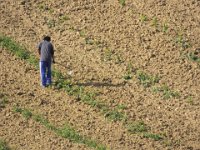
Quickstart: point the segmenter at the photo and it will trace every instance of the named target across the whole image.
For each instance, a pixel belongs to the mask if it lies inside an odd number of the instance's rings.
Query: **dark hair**
[[[45,41],[51,41],[51,37],[50,36],[46,36],[42,39]]]

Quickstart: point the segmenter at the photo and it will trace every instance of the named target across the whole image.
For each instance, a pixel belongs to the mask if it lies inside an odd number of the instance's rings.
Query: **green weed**
[[[186,49],[190,47],[190,46],[189,42],[185,39],[181,33],[180,33],[176,36],[176,40],[175,40],[177,44],[178,44],[184,49]]]
[[[38,69],[39,69],[38,60],[35,56],[31,55],[29,55],[29,58],[27,60],[29,63]]]
[[[5,107],[8,102],[7,98],[6,97],[3,93],[0,93],[0,108],[5,108]]]
[[[119,0],[119,3],[123,6],[125,6],[125,0]]]
[[[129,132],[134,133],[136,133],[147,132],[148,128],[146,124],[145,125],[143,121],[138,121],[140,122],[136,122],[128,125],[128,127],[127,127]]]
[[[169,27],[168,26],[165,22],[163,25],[163,32],[166,33]]]
[[[14,106],[13,109],[13,111],[18,113],[22,113],[23,109],[19,108],[18,106]]]
[[[158,25],[158,21],[157,17],[154,17],[152,21],[152,26],[157,27]]]
[[[143,14],[141,14],[140,17],[140,21],[143,22],[147,21],[147,16]]]
[[[117,110],[113,110],[111,111],[107,110],[106,114],[105,112],[105,117],[106,117],[111,120],[114,121],[125,121],[127,118],[125,115]]]
[[[163,139],[163,137],[161,135],[149,133],[144,133],[143,136],[144,138],[148,138],[153,139],[157,141]]]
[[[59,21],[60,23],[64,23],[66,21],[71,19],[66,15],[63,15],[59,17]]]
[[[85,43],[89,45],[91,45],[95,44],[95,43],[94,39],[88,37],[86,38],[85,39]]]
[[[127,108],[128,107],[124,104],[119,104],[118,106],[117,104],[117,109],[123,110]]]
[[[115,57],[115,62],[116,64],[120,64],[124,62],[121,55],[120,54],[116,54]]]
[[[83,30],[79,31],[79,33],[81,37],[85,37],[86,34],[85,33]],[[87,45],[87,42],[85,41]],[[85,39],[85,40],[87,40]]]
[[[46,8],[45,4],[41,4],[43,3],[39,4],[38,8],[43,11],[47,9]]]
[[[102,59],[104,61],[111,61],[112,59],[113,51],[107,48],[105,50],[104,48]]]
[[[30,52],[26,51],[23,47],[17,44],[16,42],[12,41],[12,39],[8,37],[6,37],[2,35],[0,35],[0,46],[2,46],[2,47],[7,49],[19,57],[19,58],[24,59],[28,59],[30,56]]]
[[[128,72],[123,76],[124,80],[128,80],[132,79],[132,75]]]
[[[200,57],[199,57],[192,52],[190,52],[189,54],[188,52],[187,58],[192,61],[195,62],[200,63]]]
[[[190,97],[187,97],[187,103],[191,104],[189,105],[194,105],[194,100],[192,96],[188,96]]]
[[[9,146],[7,144],[4,140],[0,139],[0,150],[10,150]]]
[[[50,14],[53,14],[54,12],[55,11],[51,8],[49,8],[48,11]]]
[[[131,63],[129,63],[127,67],[126,72],[123,78],[126,80],[128,80],[132,79],[132,74],[133,68]]]
[[[51,19],[47,20],[47,25],[50,29],[51,28],[55,27],[55,20],[54,19]]]
[[[137,78],[140,82],[145,88],[148,87],[152,86],[159,82],[160,78],[157,76],[151,76],[142,71],[138,70],[137,72],[136,70],[136,76]]]
[[[50,123],[49,121],[40,115],[36,115],[31,112],[27,109],[23,109],[18,107],[15,107],[14,110],[18,110],[14,112],[18,112],[21,113],[26,119],[27,117],[27,114],[29,114],[28,117],[33,118],[33,120],[34,120],[40,123],[46,127],[48,129],[54,132],[59,136],[66,138],[76,143],[81,143],[87,145],[89,147],[94,148],[98,150],[105,150],[107,149],[106,146],[99,144],[95,141],[83,136],[82,136],[72,128],[68,125],[66,125],[62,128],[58,128]],[[26,115],[24,115],[25,113]]]
[[[32,114],[30,110],[26,109],[24,109],[21,113],[24,118],[26,119],[30,119],[32,116]]]
[[[171,90],[168,86],[164,85],[165,86],[157,87],[153,87],[153,91],[156,92],[161,92],[163,94],[163,98],[166,99],[175,98],[179,98],[180,96],[180,94],[178,92],[174,91]]]

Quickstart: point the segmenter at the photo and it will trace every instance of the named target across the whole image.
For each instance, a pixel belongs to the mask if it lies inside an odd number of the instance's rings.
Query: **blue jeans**
[[[41,83],[42,86],[50,85],[51,83],[51,62],[44,61],[40,61],[40,69]]]

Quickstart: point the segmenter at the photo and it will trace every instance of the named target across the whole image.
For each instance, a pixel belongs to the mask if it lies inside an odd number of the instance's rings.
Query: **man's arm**
[[[41,55],[41,51],[42,43],[40,43],[37,48],[38,48],[38,54]]]
[[[52,44],[51,47],[52,45],[51,52],[52,58],[52,62],[55,63],[54,50],[54,48]]]

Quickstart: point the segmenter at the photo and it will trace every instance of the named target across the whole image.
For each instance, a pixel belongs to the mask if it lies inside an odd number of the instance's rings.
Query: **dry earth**
[[[58,137],[40,125],[30,120],[25,120],[11,111],[15,104],[29,108],[35,112],[42,114],[57,126],[61,126],[67,121],[83,135],[92,138],[114,150],[147,149],[161,150],[166,149],[199,150],[200,146],[200,68],[198,64],[187,59],[184,54],[191,52],[200,47],[200,0],[194,0],[133,0],[126,0],[124,7],[116,0],[96,0],[56,1],[52,0],[44,1],[0,0],[0,33],[11,37],[37,56],[36,46],[41,40],[43,35],[47,34],[52,37],[52,42],[55,46],[56,63],[55,68],[60,70],[65,74],[72,70],[72,76],[74,84],[83,85],[87,90],[98,92],[97,98],[113,108],[122,105],[126,106],[123,112],[127,114],[130,121],[138,121],[143,120],[151,129],[152,133],[163,134],[167,137],[167,141],[158,141],[142,138],[136,134],[129,134],[121,122],[111,122],[107,120],[97,110],[77,101],[72,97],[66,95],[64,91],[49,89],[41,89],[39,84],[39,72],[26,63],[18,59],[4,49],[0,49],[0,92],[8,95],[9,103],[5,108],[0,110],[0,136],[17,149],[84,149],[88,147]],[[161,80],[155,85],[166,85],[179,93],[181,97],[164,100],[161,94],[155,94],[151,88],[144,88],[137,79],[134,72],[138,69],[152,75],[158,75]],[[133,79],[124,82],[123,77],[126,73],[131,63]],[[186,48],[175,42],[178,35],[183,38],[184,43],[190,46]],[[168,30],[163,32],[163,24],[167,24]]]

